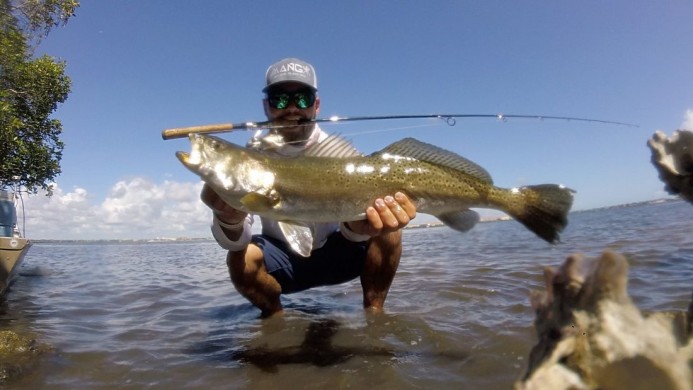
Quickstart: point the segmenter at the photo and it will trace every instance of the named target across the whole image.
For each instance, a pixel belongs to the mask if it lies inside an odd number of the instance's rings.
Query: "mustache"
[[[276,120],[283,120],[287,121],[296,120],[296,118],[299,118],[299,121],[304,121],[313,119],[310,116],[306,115],[302,112],[294,112],[292,113],[285,113],[273,119]]]

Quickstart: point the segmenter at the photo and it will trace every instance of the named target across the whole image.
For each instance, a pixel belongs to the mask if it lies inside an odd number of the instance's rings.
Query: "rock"
[[[670,139],[662,132],[658,130],[648,142],[648,145],[652,153],[652,162],[659,173],[659,177],[665,184],[665,190],[671,194],[679,195],[690,202],[693,202],[693,132],[685,130],[676,130]]]
[[[523,379],[515,385],[516,389],[692,389],[693,340],[690,323],[693,316],[693,302],[688,313],[655,313],[645,317],[633,303],[627,293],[628,262],[622,255],[607,251],[597,259],[589,260],[580,255],[571,255],[558,270],[547,268],[544,272],[546,292],[533,292],[531,299],[536,315],[535,326],[539,341],[531,351],[527,371]]]
[[[12,381],[34,365],[42,354],[51,350],[50,346],[44,345],[37,342],[32,336],[21,334],[8,330],[0,331],[0,388]]]

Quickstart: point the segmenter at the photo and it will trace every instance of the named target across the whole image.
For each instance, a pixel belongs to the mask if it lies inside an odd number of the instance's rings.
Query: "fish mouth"
[[[179,152],[176,152],[176,156],[182,164],[189,168],[191,168],[195,167],[199,165],[199,161],[198,163],[191,161],[191,156],[189,153],[181,151],[177,151]]]
[[[190,134],[189,138],[191,145],[191,150],[189,153],[181,151],[176,152],[176,156],[187,168],[191,169],[199,167],[203,163],[202,148],[204,143],[207,138],[199,134]]]
[[[183,163],[187,163],[189,159],[189,153],[183,152],[184,151],[179,151],[177,152],[176,153],[176,157]]]

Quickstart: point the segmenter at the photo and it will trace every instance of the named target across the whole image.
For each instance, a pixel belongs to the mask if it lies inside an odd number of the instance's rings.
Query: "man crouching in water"
[[[402,250],[402,229],[416,216],[416,207],[402,192],[378,199],[366,211],[367,219],[360,221],[315,224],[313,250],[307,259],[291,251],[276,221],[262,217],[262,234],[253,236],[251,232],[253,216],[229,206],[206,184],[201,192],[201,199],[213,212],[212,233],[221,247],[228,250],[227,263],[233,284],[240,293],[262,311],[262,316],[266,317],[283,312],[280,296],[320,286],[340,284],[360,277],[363,293],[364,309],[382,311],[383,305],[399,264]],[[317,80],[313,66],[296,58],[286,58],[270,66],[266,73],[264,108],[267,118],[277,124],[294,124],[301,120],[316,119],[321,102],[317,94]],[[283,137],[283,143],[271,151],[288,156],[300,155],[308,146],[324,141],[328,136],[316,123],[273,129],[269,135]],[[248,146],[263,148],[262,144],[276,146],[276,144],[255,138]]]

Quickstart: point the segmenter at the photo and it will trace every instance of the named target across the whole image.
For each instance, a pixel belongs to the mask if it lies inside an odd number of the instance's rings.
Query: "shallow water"
[[[361,306],[361,291],[358,281],[282,297],[286,312],[284,317],[260,321],[258,311],[237,294],[229,281],[222,250],[213,241],[158,243],[37,243],[30,249],[2,309],[0,328],[34,333],[40,342],[50,344],[55,350],[38,358],[38,363],[10,382],[12,388],[247,388],[470,388],[507,389],[523,374],[529,352],[536,340],[532,326],[534,315],[527,299],[531,290],[542,288],[542,267],[559,265],[568,255],[578,252],[594,257],[607,248],[626,254],[630,263],[629,292],[638,306],[645,310],[686,310],[693,290],[693,207],[684,202],[574,212],[558,246],[549,246],[514,221],[483,223],[464,235],[444,228],[406,230],[403,259],[386,303],[386,313],[379,315],[365,313]]]

